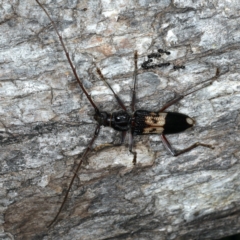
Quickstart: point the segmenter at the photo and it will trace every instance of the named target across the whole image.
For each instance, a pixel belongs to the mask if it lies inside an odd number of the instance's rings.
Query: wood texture
[[[182,149],[198,141],[215,145],[215,150],[200,147],[177,157],[173,157],[166,151],[157,135],[135,137],[135,148],[138,154],[138,164],[134,167],[127,146],[110,148],[91,152],[85,161],[64,208],[56,225],[50,229],[45,228],[56,214],[80,157],[92,137],[95,125],[93,117],[94,111],[76,82],[54,31],[46,16],[34,0],[10,1],[0,2],[0,134],[0,165],[1,239],[62,239],[100,240],[105,239],[216,239],[240,232],[240,118],[239,114],[240,104],[240,14],[238,1],[167,1],[131,1],[127,0],[117,1],[100,0],[84,1],[42,1],[57,25],[84,85],[101,109],[111,112],[119,108],[111,93],[97,75],[96,68],[100,68],[110,84],[125,103],[129,107],[134,65],[133,55],[135,50],[139,51],[137,97],[137,109],[156,111],[176,93],[183,93],[189,88],[214,75],[217,67],[220,71],[220,76],[212,85],[187,97],[170,109],[189,115],[196,120],[196,127],[181,134],[168,136],[174,147]],[[175,65],[186,65],[185,69],[173,70],[172,66],[148,71],[141,70],[141,64],[149,53],[156,52],[158,48],[170,50],[171,55],[163,57]],[[119,140],[120,135],[108,128],[103,128],[94,146]]]

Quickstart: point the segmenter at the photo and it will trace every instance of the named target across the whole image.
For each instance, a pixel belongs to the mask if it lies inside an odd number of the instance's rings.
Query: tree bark
[[[196,120],[195,127],[180,134],[168,136],[169,140],[175,149],[183,149],[196,142],[212,144],[216,149],[199,147],[178,157],[171,156],[163,146],[159,135],[138,136],[134,138],[134,148],[137,152],[137,163],[134,167],[127,146],[105,148],[89,153],[75,179],[67,201],[55,225],[50,228],[46,227],[54,218],[62,202],[68,186],[84,151],[93,136],[96,123],[93,117],[94,110],[76,81],[55,32],[46,15],[35,1],[26,0],[18,1],[10,0],[0,3],[0,59],[1,63],[0,82],[1,102],[0,106],[1,174],[1,239],[79,239],[84,240],[103,239],[217,239],[240,232],[240,163],[240,118],[239,114],[240,94],[240,33],[239,4],[235,1],[143,1],[46,1],[42,1],[57,25],[81,80],[96,104],[103,111],[112,112],[120,109],[112,93],[100,79],[95,69],[99,67],[109,83],[127,106],[130,114],[132,78],[134,67],[133,51],[138,50],[137,100],[136,109],[156,111],[177,94],[183,94],[196,85],[214,76],[218,68],[220,73],[218,79],[208,86],[188,96],[167,110],[187,114]],[[150,53],[157,52],[157,49],[169,50],[170,55],[162,54],[162,58],[157,60],[172,63],[167,67],[145,70],[141,66]],[[93,148],[106,143],[120,142],[120,134],[109,128],[102,128]],[[173,66],[185,65],[185,69],[173,70]]]

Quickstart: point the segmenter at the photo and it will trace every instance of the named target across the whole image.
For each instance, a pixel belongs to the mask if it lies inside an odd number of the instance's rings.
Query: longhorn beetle
[[[122,110],[110,113],[104,111],[100,111],[87,91],[84,87],[78,75],[60,34],[54,22],[46,10],[40,2],[37,0],[36,1],[46,14],[50,21],[59,39],[67,59],[74,75],[81,89],[95,110],[94,119],[96,120],[97,124],[95,128],[94,135],[88,145],[83,154],[71,180],[61,205],[55,217],[48,226],[49,227],[55,223],[68,197],[70,190],[84,159],[90,150],[99,133],[101,126],[114,128],[113,129],[122,133],[121,142],[120,144],[109,144],[113,146],[120,145],[124,142],[127,131],[129,134],[129,150],[132,155],[133,153],[133,164],[136,164],[137,157],[137,153],[132,150],[133,146],[133,135],[155,134],[159,134],[165,147],[173,156],[177,156],[193,149],[199,146],[205,147],[213,149],[214,147],[208,144],[197,142],[186,148],[181,150],[175,150],[170,144],[165,135],[168,134],[172,134],[181,132],[193,126],[195,121],[187,115],[175,112],[165,112],[166,109],[172,105],[178,102],[185,97],[211,84],[217,77],[219,73],[218,68],[215,76],[200,83],[209,83],[206,85],[198,88],[183,95],[179,95],[172,100],[168,102],[155,112],[144,110],[135,110],[136,94],[137,66],[137,50],[134,54],[134,63],[133,84],[131,106],[132,113],[128,113],[127,109],[122,101],[111,87],[102,74],[98,67],[97,71],[101,78],[109,88],[113,94]],[[150,59],[155,57],[159,57],[161,54],[152,54],[148,56],[149,60],[143,63],[142,67],[146,69],[170,65],[170,63],[164,63],[156,65],[148,65],[152,62]],[[170,55],[170,52],[159,49],[158,53]]]

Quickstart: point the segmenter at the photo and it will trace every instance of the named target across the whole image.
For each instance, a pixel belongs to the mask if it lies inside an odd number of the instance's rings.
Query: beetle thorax
[[[120,131],[125,131],[129,130],[131,119],[130,115],[125,111],[119,111],[111,113],[103,112],[96,113],[94,117],[97,122],[99,123],[99,125],[111,127],[115,130]]]

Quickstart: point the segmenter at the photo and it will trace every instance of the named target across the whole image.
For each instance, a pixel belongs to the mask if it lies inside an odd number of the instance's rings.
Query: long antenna
[[[69,185],[67,191],[59,209],[55,217],[54,218],[47,227],[49,228],[55,223],[58,218],[58,217],[62,210],[66,202],[70,191],[74,181],[77,176],[77,174],[83,162],[83,161],[87,154],[91,149],[93,144],[99,133],[100,129],[100,125],[97,125],[95,129],[94,135],[89,143],[82,156],[79,163],[78,164],[77,168],[74,173],[74,176],[73,176]]]
[[[59,32],[55,23],[50,16],[46,10],[41,3],[37,0],[36,1],[40,7],[41,7],[48,17],[55,30],[55,31],[58,36],[64,51],[68,61],[71,67],[75,77],[84,93],[90,102],[91,104],[94,108],[97,114],[98,112],[99,114],[99,110],[98,108],[93,101],[90,95],[86,90],[83,85],[78,76],[75,68],[71,60],[68,52],[62,39],[62,37]]]
[[[58,36],[70,66],[71,67],[75,77],[84,93],[94,108],[96,113],[99,114],[100,114],[100,112],[98,108],[93,101],[90,95],[86,90],[83,85],[78,76],[75,68],[69,56],[69,54],[65,46],[61,36],[58,31],[56,25],[46,10],[41,3],[37,0],[36,1],[40,7],[41,7],[48,17],[54,28]],[[79,170],[82,164],[85,157],[90,150],[93,144],[99,133],[100,129],[100,125],[98,124],[96,127],[93,138],[91,140],[87,148],[84,152],[81,158],[73,177],[72,178],[64,198],[58,211],[55,217],[50,223],[48,226],[48,228],[52,226],[56,221],[64,206],[66,202],[71,188]]]

